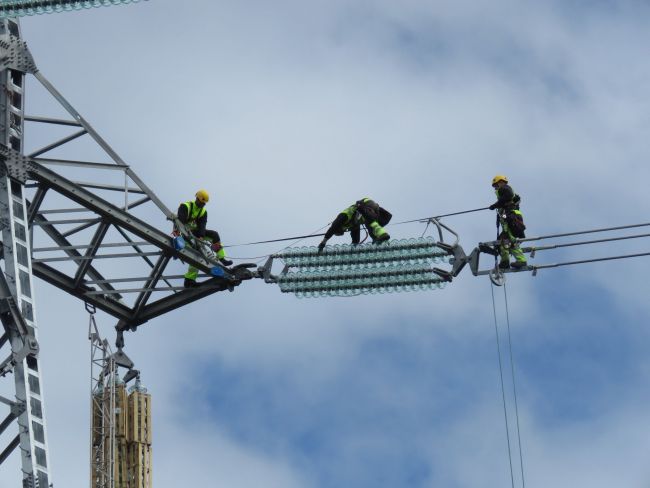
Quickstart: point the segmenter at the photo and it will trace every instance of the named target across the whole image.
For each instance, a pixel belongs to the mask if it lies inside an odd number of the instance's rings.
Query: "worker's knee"
[[[206,230],[206,234],[205,232],[206,237],[210,239],[213,242],[220,242],[221,240],[218,232],[213,230]]]

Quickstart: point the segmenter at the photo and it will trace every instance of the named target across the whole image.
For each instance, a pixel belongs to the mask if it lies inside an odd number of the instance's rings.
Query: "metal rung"
[[[121,258],[132,257],[155,256],[161,255],[160,251],[155,252],[133,253],[120,253],[103,255],[87,256],[58,257],[48,258],[36,258],[31,261],[34,263],[58,262],[67,261],[80,261],[102,259]]]
[[[88,285],[98,284],[113,283],[120,283],[133,282],[146,281],[150,279],[150,275],[145,277],[122,278],[99,280],[85,280],[84,283]],[[160,278],[162,280],[167,280],[182,279],[186,276],[182,275],[167,275]],[[212,278],[212,276],[205,274],[199,274],[197,278]]]
[[[110,185],[91,182],[74,181],[74,183],[82,187],[86,188],[90,188],[111,191],[125,192],[136,194],[146,194],[143,190],[137,187],[127,187],[123,185]]]
[[[31,116],[25,115],[23,120],[27,121],[52,124],[56,125],[60,125],[81,127],[80,123],[75,121],[58,119],[45,117],[35,116]],[[5,2],[5,4],[9,2]]]
[[[103,163],[84,161],[49,158],[33,158],[36,162],[47,165],[52,165],[69,166],[93,169],[110,170],[115,170],[123,172],[129,167],[127,166],[121,166],[114,163]]]
[[[90,244],[85,244],[83,245],[55,246],[49,247],[34,248],[33,251],[34,253],[39,252],[45,252],[62,251],[74,249],[87,249],[93,246]],[[145,241],[135,241],[137,242],[130,243],[126,242],[122,243],[104,243],[98,246],[100,248],[125,247],[142,246],[151,246],[152,244]]]
[[[96,222],[99,220],[96,218],[83,218],[81,219],[74,219],[54,220],[50,220],[42,222],[38,222],[36,221],[31,224],[37,226],[47,226],[67,224]]]
[[[61,139],[48,145],[41,148],[29,154],[29,158],[34,158],[52,150],[76,139],[86,134],[87,134],[86,128],[82,130]],[[0,17],[2,13],[0,9]]]
[[[91,213],[91,211],[85,208],[64,208],[62,209],[53,209],[39,210],[38,213],[40,215],[66,213],[75,213],[79,212],[80,213],[82,212]]]

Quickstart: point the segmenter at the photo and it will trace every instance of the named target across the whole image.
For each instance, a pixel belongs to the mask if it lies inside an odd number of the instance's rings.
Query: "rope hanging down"
[[[510,436],[510,430],[508,421],[507,406],[505,394],[505,389],[503,375],[502,355],[501,352],[498,327],[495,301],[494,294],[494,284],[491,283],[491,288],[495,333],[498,357],[498,360],[500,379],[504,417],[506,432],[507,446],[512,488],[514,488],[514,474],[512,462],[512,458]]]
[[[506,315],[506,319],[508,339],[511,373],[511,377],[513,388],[513,393],[515,409],[516,423],[517,435],[519,452],[521,476],[522,480],[522,488],[525,488],[525,482],[523,460],[522,447],[520,429],[517,394],[514,363],[512,346],[510,322],[509,317],[509,311],[507,291],[505,284],[503,288],[504,292],[504,299]]]
[[[496,308],[494,292],[495,283],[491,283],[491,292],[496,342],[497,347],[499,370],[506,434],[508,455],[512,488],[515,486],[514,471],[512,461],[512,450],[510,436],[510,428],[509,424],[505,388],[503,374],[503,365]],[[525,488],[525,480],[519,418],[517,394],[514,366],[508,302],[506,290],[504,286],[504,298],[507,329],[508,346],[513,392],[517,439],[519,453],[520,469],[522,488]]]

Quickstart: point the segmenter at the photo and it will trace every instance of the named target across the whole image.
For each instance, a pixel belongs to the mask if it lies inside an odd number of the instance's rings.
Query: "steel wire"
[[[496,308],[494,293],[494,284],[491,282],[491,291],[493,310],[494,324],[495,330],[498,359],[500,379],[504,416],[506,431],[507,447],[511,478],[511,486],[514,488],[514,474],[512,462],[511,445],[508,420],[507,409],[505,394],[505,389],[503,377],[503,372],[502,359],[499,336]]]
[[[518,407],[517,391],[516,387],[514,363],[509,315],[509,309],[506,284],[504,283],[503,289],[504,291],[504,296],[506,316],[507,330],[509,349],[511,372],[511,376],[513,388],[513,393],[515,409],[516,425],[519,452],[521,476],[522,480],[522,488],[525,488],[525,481],[523,461],[522,446],[520,430],[520,425]]]

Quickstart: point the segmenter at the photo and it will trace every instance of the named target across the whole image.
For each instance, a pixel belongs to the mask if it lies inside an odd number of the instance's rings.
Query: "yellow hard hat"
[[[197,190],[196,197],[199,201],[200,202],[206,204],[209,200],[209,195],[207,191],[203,189]]]
[[[493,178],[492,183],[493,186],[497,184],[498,182],[503,181],[508,184],[508,180],[506,176],[502,175],[497,175]]]

